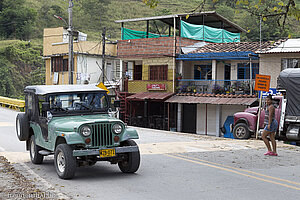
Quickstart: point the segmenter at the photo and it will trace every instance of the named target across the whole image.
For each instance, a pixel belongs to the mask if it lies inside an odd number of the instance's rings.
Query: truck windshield
[[[74,94],[60,94],[50,95],[49,97],[50,107],[50,111],[55,112],[61,112],[86,111],[98,111],[102,110],[102,111],[108,108],[108,104],[106,96],[104,93],[80,93],[76,94],[72,93]]]

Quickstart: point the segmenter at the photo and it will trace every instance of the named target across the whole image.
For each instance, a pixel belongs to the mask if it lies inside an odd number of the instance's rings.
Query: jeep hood
[[[101,114],[103,115],[88,115],[74,116],[54,117],[52,119],[49,123],[49,128],[51,128],[57,131],[69,132],[73,131],[83,124],[96,123],[104,123],[121,122],[122,124],[122,121],[116,118],[110,117],[109,115],[105,115]]]

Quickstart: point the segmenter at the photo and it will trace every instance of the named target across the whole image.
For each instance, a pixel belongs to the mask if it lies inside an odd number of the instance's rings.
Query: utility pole
[[[73,21],[73,14],[72,12],[73,4],[72,0],[69,0],[69,6],[68,10],[69,18],[69,25],[68,29],[69,37],[69,48],[68,65],[69,83],[69,84],[73,84],[73,79],[74,63],[73,42],[73,29],[72,25]]]
[[[102,81],[104,85],[105,77],[105,44],[106,38],[105,40],[106,31],[106,27],[104,27],[102,35]]]

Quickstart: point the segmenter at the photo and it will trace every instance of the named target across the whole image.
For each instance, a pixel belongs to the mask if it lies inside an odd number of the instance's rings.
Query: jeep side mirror
[[[114,102],[114,106],[115,108],[119,108],[120,106],[120,100],[115,100]]]
[[[42,105],[42,111],[46,111],[45,112],[50,110],[50,103],[48,102],[43,102]]]

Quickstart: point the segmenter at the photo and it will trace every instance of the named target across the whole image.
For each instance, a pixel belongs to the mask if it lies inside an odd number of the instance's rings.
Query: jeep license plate
[[[115,150],[116,149],[102,149],[104,150],[99,150],[100,156],[100,158],[113,157],[116,155]]]

